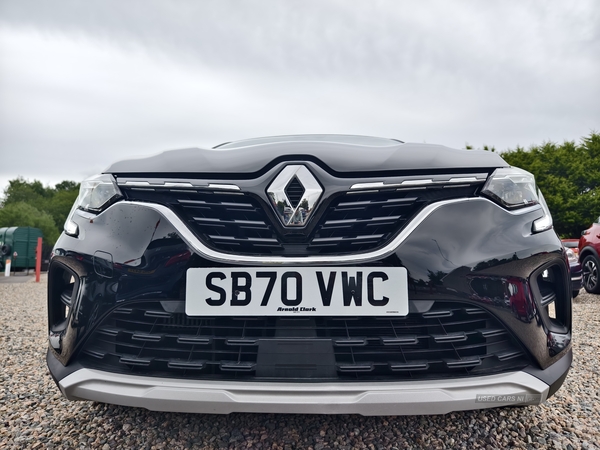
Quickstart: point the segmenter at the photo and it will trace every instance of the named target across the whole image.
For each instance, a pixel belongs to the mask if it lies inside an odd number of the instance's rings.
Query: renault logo
[[[274,208],[277,214],[284,226],[304,226],[308,221],[323,191],[318,182],[308,169],[303,165],[288,165],[281,171],[268,188],[267,193]]]

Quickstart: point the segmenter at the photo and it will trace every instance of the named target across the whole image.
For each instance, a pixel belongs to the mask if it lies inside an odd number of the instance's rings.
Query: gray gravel
[[[600,297],[582,292],[574,303],[575,361],[565,384],[546,404],[537,407],[507,408],[449,414],[444,416],[384,417],[253,414],[235,414],[225,416],[161,413],[89,402],[70,402],[63,399],[45,367],[46,336],[45,282],[20,284],[0,284],[0,366],[0,449],[25,448],[136,448],[157,449],[188,448],[301,449],[460,448],[580,448],[587,449],[600,448],[600,384],[599,367]]]

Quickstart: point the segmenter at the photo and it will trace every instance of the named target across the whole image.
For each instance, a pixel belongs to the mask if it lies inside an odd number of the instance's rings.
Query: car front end
[[[531,174],[508,166],[497,154],[375,138],[324,135],[283,137],[241,141],[209,150],[187,149],[114,164],[103,174],[83,183],[80,195],[55,246],[48,274],[49,347],[47,362],[53,377],[65,397],[168,411],[211,413],[252,412],[293,413],[354,413],[366,415],[434,414],[507,405],[539,404],[557,392],[571,365],[571,287],[566,253],[552,228],[551,216]]]

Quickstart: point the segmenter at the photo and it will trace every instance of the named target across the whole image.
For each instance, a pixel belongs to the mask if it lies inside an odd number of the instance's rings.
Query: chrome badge
[[[267,189],[267,193],[277,214],[284,226],[304,226],[308,221],[323,191],[319,183],[309,170],[304,165],[289,165],[282,170]]]

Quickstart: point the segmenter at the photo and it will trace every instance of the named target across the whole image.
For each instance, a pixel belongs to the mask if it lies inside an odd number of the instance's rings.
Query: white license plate
[[[190,268],[187,272],[186,297],[186,314],[190,316],[287,316],[291,315],[312,316],[403,316],[408,314],[407,270],[402,267],[300,267],[274,268]]]

